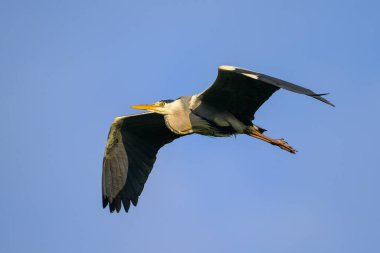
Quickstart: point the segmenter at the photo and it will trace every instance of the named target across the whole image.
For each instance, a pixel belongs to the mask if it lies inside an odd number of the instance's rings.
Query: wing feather
[[[103,207],[109,206],[111,213],[115,210],[119,213],[122,205],[127,213],[131,203],[136,206],[140,195],[142,191],[156,159],[156,154],[161,147],[179,137],[180,135],[175,134],[166,127],[164,119],[162,115],[154,113],[145,113],[141,114],[116,118],[111,127],[106,146],[103,162],[102,190],[103,194]]]
[[[212,85],[205,91],[198,95],[198,99],[205,103],[218,108],[226,110],[232,113],[241,121],[246,124],[251,124],[255,113],[264,102],[275,92],[281,88],[294,92],[310,96],[330,105],[334,106],[331,102],[322,97],[323,94],[318,94],[309,89],[263,74],[240,68],[229,66],[220,66],[218,70],[218,76]]]

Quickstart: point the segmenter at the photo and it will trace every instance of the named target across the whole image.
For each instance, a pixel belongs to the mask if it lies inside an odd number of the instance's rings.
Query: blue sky
[[[376,1],[18,1],[0,1],[0,112],[1,116],[0,135],[0,252],[259,252],[263,253],[288,252],[379,252],[380,223],[378,145],[380,79],[378,73],[380,64],[379,5]],[[210,138],[194,135],[178,140],[162,149],[139,202],[128,214],[111,214],[101,208],[101,163],[109,127],[114,117],[137,112],[130,105],[157,101],[200,92],[213,82],[220,64],[239,66],[278,77],[307,87],[319,92],[330,92],[329,99],[338,106],[333,108],[310,98],[280,90],[257,112],[255,123],[267,129],[271,137],[283,137],[300,152],[292,155],[270,145],[247,136],[232,138]]]

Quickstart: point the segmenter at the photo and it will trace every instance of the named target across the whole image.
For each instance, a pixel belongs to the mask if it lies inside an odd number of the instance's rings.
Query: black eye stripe
[[[173,102],[175,100],[169,99],[165,100],[161,100],[160,102],[169,103]]]

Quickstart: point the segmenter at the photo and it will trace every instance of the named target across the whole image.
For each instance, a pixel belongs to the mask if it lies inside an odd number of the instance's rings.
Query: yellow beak
[[[155,104],[149,104],[135,105],[131,106],[131,108],[143,110],[148,110],[155,111],[156,108],[160,106],[159,105],[158,106],[156,102]]]

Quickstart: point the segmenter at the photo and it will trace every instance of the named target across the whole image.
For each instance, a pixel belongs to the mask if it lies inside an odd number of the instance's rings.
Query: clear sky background
[[[89,1],[1,1],[0,5],[0,164],[0,252],[47,252],[244,252],[277,253],[318,252],[371,253],[380,252],[379,158],[380,62],[379,1]],[[131,105],[194,94],[207,88],[216,77],[218,65],[239,66],[278,77],[308,87],[319,93],[330,92],[328,98],[338,106],[333,108],[313,99],[286,91],[278,91],[256,114],[256,123],[269,130],[267,135],[284,138],[300,152],[292,155],[268,144],[246,136],[234,138],[210,138],[194,135],[178,140],[162,149],[137,207],[132,207],[129,213],[111,214],[101,207],[101,164],[108,131],[114,117],[134,113]]]

